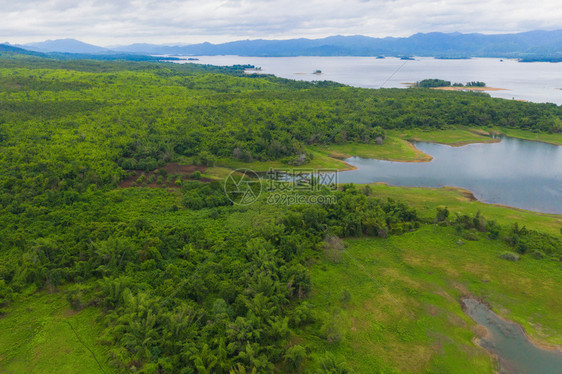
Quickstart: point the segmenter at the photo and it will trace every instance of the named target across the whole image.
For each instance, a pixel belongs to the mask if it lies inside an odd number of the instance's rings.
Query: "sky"
[[[535,30],[549,30],[562,29],[562,7],[559,0],[542,0],[534,3],[527,0],[349,0],[345,1],[321,0],[132,0],[0,0],[0,42],[24,43],[63,38],[73,38],[101,46],[121,45],[140,42],[163,44],[189,44],[207,41],[217,43],[243,39],[286,39],[302,37],[317,38],[333,35],[364,35],[376,37],[395,36],[407,36],[419,32],[508,33]]]

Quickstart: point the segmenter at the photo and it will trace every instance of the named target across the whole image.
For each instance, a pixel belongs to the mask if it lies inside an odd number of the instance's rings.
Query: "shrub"
[[[205,151],[203,151],[199,153],[195,159],[196,164],[212,167],[215,164],[216,160],[215,156],[210,153],[211,152]]]
[[[289,348],[285,355],[285,361],[289,369],[293,372],[299,370],[302,364],[302,363],[306,356],[306,352],[305,348],[299,345],[294,346]]]
[[[464,239],[468,240],[475,241],[479,240],[478,234],[476,232],[472,231],[465,231],[462,236]]]
[[[343,338],[343,333],[341,327],[334,321],[326,321],[322,326],[320,330],[321,335],[326,339],[328,343],[336,343],[340,342]]]
[[[338,374],[346,374],[350,372],[345,363],[337,360],[331,353],[327,352],[326,353],[321,362],[321,369],[323,373]]]
[[[501,258],[505,260],[512,261],[519,261],[520,259],[520,255],[516,253],[510,252],[505,252],[501,254],[500,257]]]
[[[436,220],[437,222],[441,222],[445,221],[448,217],[449,216],[449,212],[448,207],[438,207],[437,209]]]
[[[351,301],[352,296],[348,289],[344,289],[341,296],[340,301],[343,303],[347,303],[350,301]]]
[[[530,256],[535,259],[543,259],[545,256],[545,254],[541,251],[538,250],[534,250],[530,252]]]

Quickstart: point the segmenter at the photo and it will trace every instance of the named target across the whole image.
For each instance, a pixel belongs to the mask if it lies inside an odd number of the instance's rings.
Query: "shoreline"
[[[489,335],[489,329],[475,321],[466,311],[466,306],[463,301],[463,299],[472,299],[488,308],[490,311],[492,313],[507,324],[511,324],[521,330],[526,339],[537,348],[548,351],[558,353],[562,353],[562,345],[555,344],[538,341],[537,339],[529,335],[523,326],[519,323],[515,321],[509,319],[503,316],[498,313],[492,308],[491,304],[482,299],[471,294],[469,294],[461,297],[459,301],[461,308],[466,315],[473,320],[476,324],[484,329],[487,333],[481,338],[484,338]],[[478,344],[481,347],[494,356],[497,356],[485,348]],[[482,339],[476,336],[472,339],[476,339],[478,341]]]
[[[537,139],[525,138],[520,136],[512,135],[507,134],[507,133],[491,129],[490,134],[492,135],[509,137],[524,140],[537,142],[549,144],[558,146],[562,146],[562,143],[554,141],[555,140],[543,140]]]
[[[450,143],[441,142],[435,141],[428,141],[413,137],[414,138],[404,139],[410,142],[421,142],[437,144],[445,145],[453,147],[460,147],[472,144],[479,144],[477,143],[488,144],[497,143],[501,142],[501,139],[495,138],[491,138],[488,140],[477,140],[479,141],[473,140],[461,141]],[[420,150],[416,148],[417,150],[421,152]]]
[[[345,153],[339,153],[335,152],[326,154],[330,157],[341,161],[353,167],[353,169],[344,169],[347,170],[355,170],[359,168],[350,164],[345,160],[353,157],[357,157],[367,159],[394,162],[417,163],[421,163],[430,162],[433,160],[433,156],[429,155],[418,149],[408,140],[408,147],[409,147],[418,152],[424,155],[424,159],[407,160],[395,158],[380,158],[366,157],[357,155],[353,155]]]
[[[452,186],[432,187],[416,186],[399,186],[390,184],[386,182],[372,182],[368,183],[353,183],[360,185],[382,185],[390,187],[402,188],[407,189],[414,189],[437,190],[443,189],[456,191],[463,196],[468,199],[469,202],[477,202],[488,205],[493,206],[505,208],[517,211],[531,213],[539,215],[544,216],[560,219],[562,218],[562,214],[537,211],[520,208],[498,203],[492,203],[481,200],[476,197],[473,192],[467,189],[462,187]]]
[[[508,90],[510,89],[500,88],[489,87],[483,86],[485,87],[469,86],[446,86],[444,87],[431,87],[430,89],[440,90],[447,91],[503,91]]]

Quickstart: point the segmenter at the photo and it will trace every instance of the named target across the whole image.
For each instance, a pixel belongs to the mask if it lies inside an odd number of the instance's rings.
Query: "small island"
[[[528,56],[530,57],[525,57],[518,59],[518,62],[546,62],[557,63],[562,62],[562,56]]]
[[[322,74],[322,71],[320,70],[315,70],[313,73],[313,74],[318,75]]]
[[[435,59],[444,60],[466,60],[471,59],[471,57],[465,56],[436,56]]]
[[[439,79],[425,79],[409,85],[412,87],[417,88],[425,88],[445,90],[452,91],[491,91],[506,90],[502,88],[498,88],[488,87],[485,82],[477,81],[472,81],[465,84],[461,83],[451,83],[450,81]]]

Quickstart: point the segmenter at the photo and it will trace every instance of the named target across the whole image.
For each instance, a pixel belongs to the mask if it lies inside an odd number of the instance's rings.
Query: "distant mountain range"
[[[22,48],[7,44],[0,44],[0,55],[26,55],[44,58],[60,60],[77,60],[82,59],[101,60],[112,61],[116,60],[139,61],[146,61],[153,62],[162,61],[163,59],[159,57],[135,53],[119,52],[111,51],[107,53],[83,53],[61,52],[40,52]],[[167,56],[165,60],[169,60],[171,58]]]
[[[519,33],[490,35],[486,34],[438,33],[418,33],[408,37],[397,38],[393,37],[375,38],[364,36],[333,36],[321,39],[259,40],[247,40],[218,44],[205,43],[186,45],[160,45],[143,43],[105,48],[70,39],[51,40],[23,45],[16,45],[18,47],[40,52],[82,53],[100,55],[108,55],[121,53],[136,54],[165,55],[231,55],[280,57],[285,56],[427,56],[449,58],[484,57],[495,57],[518,58],[533,60],[541,59],[552,60],[562,59],[562,30],[554,31],[534,31]]]
[[[47,41],[31,43],[23,45],[16,45],[19,47],[30,50],[40,52],[48,53],[52,52],[73,53],[98,54],[105,54],[116,53],[109,49],[89,44],[73,39],[58,39],[56,40],[47,40]]]

